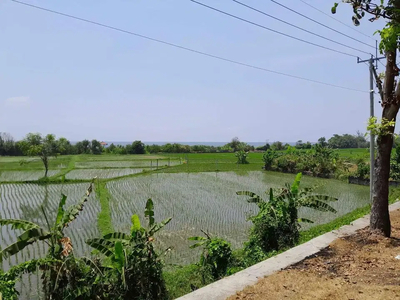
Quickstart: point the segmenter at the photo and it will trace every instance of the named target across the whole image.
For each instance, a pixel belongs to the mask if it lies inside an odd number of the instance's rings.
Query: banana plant
[[[42,206],[42,212],[46,221],[47,229],[38,224],[24,220],[12,219],[0,219],[0,226],[5,226],[10,225],[13,230],[21,230],[24,232],[18,236],[16,242],[8,246],[0,251],[0,261],[18,253],[29,245],[39,241],[45,241],[49,246],[50,255],[56,259],[68,256],[72,250],[72,245],[70,239],[64,236],[63,230],[76,218],[82,210],[92,191],[92,183],[91,183],[81,201],[77,204],[64,209],[67,197],[66,195],[62,194],[59,204],[56,217],[53,226],[50,225],[47,214]]]
[[[250,197],[247,201],[258,205],[259,211],[256,216],[249,217],[253,224],[250,235],[250,245],[257,245],[265,252],[281,249],[294,246],[299,240],[299,234],[300,222],[313,223],[311,220],[304,218],[298,218],[298,209],[301,207],[307,207],[324,212],[336,212],[336,210],[326,202],[338,200],[336,198],[324,195],[314,194],[315,188],[308,188],[300,189],[300,182],[302,174],[298,173],[292,185],[286,184],[285,188],[277,190],[270,189],[267,193],[269,197],[265,200],[257,194],[247,191],[238,191],[237,195],[244,195]]]
[[[141,245],[148,244],[154,241],[154,235],[170,222],[172,218],[168,218],[163,221],[159,223],[156,223],[154,217],[154,204],[152,199],[148,199],[146,203],[145,216],[148,220],[148,228],[142,227],[138,214],[134,214],[131,218],[132,227],[131,227],[130,234],[119,232],[113,232],[103,236],[103,238],[96,238],[87,240],[86,243],[95,249],[107,256],[107,257],[111,257],[115,255],[115,251],[114,253],[116,242],[120,242],[124,246],[131,246],[135,247]]]
[[[123,295],[124,299],[163,299],[167,292],[161,270],[163,265],[153,247],[154,235],[170,222],[172,218],[168,218],[159,223],[155,223],[154,212],[154,205],[152,200],[148,199],[146,205],[145,216],[148,221],[147,228],[143,227],[137,214],[133,215],[131,219],[131,227],[130,234],[119,232],[112,232],[100,238],[89,239],[85,242],[93,248],[106,256],[105,265],[105,269],[115,275],[117,273],[119,279],[123,287]]]
[[[302,173],[298,173],[292,185],[286,184],[284,188],[279,189],[275,191],[276,196],[274,195],[274,191],[271,187],[267,193],[269,197],[268,202],[258,195],[249,191],[239,191],[235,193],[238,195],[243,195],[251,197],[247,201],[250,203],[254,203],[258,205],[260,209],[267,210],[272,214],[276,216],[278,208],[282,209],[285,206],[289,212],[290,211],[292,218],[296,217],[297,222],[314,223],[310,220],[305,218],[297,218],[297,210],[301,207],[308,207],[323,212],[329,212],[336,213],[335,209],[326,202],[337,201],[338,199],[333,197],[314,193],[315,187],[313,188],[308,187],[306,188],[300,189],[300,184]]]

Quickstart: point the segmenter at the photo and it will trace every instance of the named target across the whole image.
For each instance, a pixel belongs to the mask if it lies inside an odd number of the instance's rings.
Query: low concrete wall
[[[239,291],[243,290],[246,286],[255,284],[259,279],[272,274],[291,265],[301,261],[328,246],[336,239],[354,233],[358,230],[369,226],[369,215],[365,216],[356,220],[349,225],[346,225],[337,230],[329,232],[313,239],[276,256],[261,262],[235,274],[222,279],[177,299],[180,300],[223,300]],[[390,211],[400,209],[400,201],[389,206]]]

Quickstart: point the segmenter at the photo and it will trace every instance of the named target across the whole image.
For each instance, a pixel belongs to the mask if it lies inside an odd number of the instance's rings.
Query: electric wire
[[[342,43],[323,36],[321,35],[293,24],[291,23],[276,17],[265,12],[255,8],[246,4],[236,0],[231,0],[238,4],[269,17],[283,23],[313,35],[326,40],[353,50],[354,50],[367,54],[371,54],[369,53],[361,50],[348,45]]]
[[[335,32],[363,44],[375,49],[375,46],[370,45],[352,37],[333,28],[324,24],[309,17],[297,11],[274,0],[269,0],[276,4],[290,11],[307,19],[311,21]]]
[[[20,1],[16,0],[10,0],[13,2],[43,11],[52,13],[58,15],[88,23],[134,36],[155,42],[173,47],[208,57],[216,59],[234,64],[266,72],[297,79],[331,87],[364,93],[368,93],[368,91],[356,89],[348,87],[332,84],[332,83],[315,80],[299,76],[285,73],[241,62],[197,50],[161,40],[147,36],[123,29],[79,17],[57,11],[38,6]]]
[[[357,56],[349,53],[344,52],[331,48],[311,42],[279,31],[273,29],[257,23],[251,21],[237,16],[218,9],[195,0],[189,0],[192,2],[207,8],[228,16],[253,25],[264,29],[278,34],[284,36],[288,37],[301,42],[331,51],[348,56],[357,58]],[[359,50],[357,50],[367,54],[371,54],[370,53]]]
[[[335,18],[329,14],[328,14],[314,6],[310,4],[303,0],[298,0],[305,4],[317,11],[325,15],[339,23],[349,28],[358,33],[363,35],[368,38],[375,41],[375,39],[368,35],[354,28],[356,26],[351,26]]]

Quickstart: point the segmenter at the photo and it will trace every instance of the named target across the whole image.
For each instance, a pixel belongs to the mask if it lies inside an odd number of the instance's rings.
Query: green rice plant
[[[27,181],[31,181],[38,180],[43,177],[43,172],[41,171],[3,171],[0,175],[0,182],[10,182]],[[56,175],[59,171],[57,170],[49,170],[48,172],[48,176],[52,176]]]
[[[96,177],[101,179],[105,179],[119,177],[139,173],[143,171],[143,169],[139,169],[135,168],[134,169],[128,168],[118,168],[114,169],[81,169],[73,170],[66,174],[65,178],[68,179],[90,179]]]
[[[331,212],[336,213],[336,210],[325,202],[332,201],[337,201],[337,198],[313,193],[314,189],[310,188],[300,189],[301,173],[298,173],[292,185],[287,184],[285,188],[280,189],[276,194],[270,187],[268,201],[263,200],[259,195],[249,191],[238,191],[237,195],[243,195],[251,197],[247,201],[250,203],[255,203],[259,208],[258,214],[249,218],[253,224],[250,235],[250,239],[246,246],[251,256],[259,248],[265,253],[272,251],[294,246],[299,241],[299,234],[300,222],[313,223],[311,220],[298,217],[298,209],[301,207],[306,207],[323,212]]]

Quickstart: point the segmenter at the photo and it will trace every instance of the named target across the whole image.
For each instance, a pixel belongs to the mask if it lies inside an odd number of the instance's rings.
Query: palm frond
[[[59,204],[57,215],[56,219],[55,226],[58,226],[61,222],[64,216],[65,210],[64,211],[64,206],[66,202],[67,196],[63,194],[62,195]]]
[[[40,239],[36,237],[33,237],[29,239],[24,239],[18,240],[14,243],[10,245],[1,251],[0,252],[0,262],[2,262],[2,260],[7,258],[18,253],[26,247],[31,244],[35,243],[35,242]]]
[[[93,248],[97,250],[103,254],[108,257],[110,257],[114,255],[113,251],[110,250],[110,243],[112,243],[113,242],[103,239],[95,238],[97,239],[90,239],[86,241],[87,244]]]
[[[76,219],[78,215],[83,209],[83,207],[85,203],[88,199],[92,191],[92,184],[94,183],[90,183],[90,184],[85,194],[85,195],[79,203],[75,205],[71,206],[66,210],[62,219],[62,221],[59,225],[63,227],[67,227],[69,223]]]
[[[137,214],[134,214],[131,218],[132,225],[131,228],[131,235],[133,236],[142,228],[141,225],[139,217]]]
[[[152,228],[150,228],[149,233],[152,236],[153,235],[167,225],[172,219],[171,217],[169,218],[168,218],[157,224],[154,224]]]
[[[25,220],[11,219],[0,219],[0,226],[11,225],[11,228],[15,230],[18,229],[24,230],[28,230],[32,228],[39,228],[39,225]]]
[[[315,223],[313,221],[305,218],[300,218],[299,217],[298,222],[308,223],[312,223],[310,224]]]
[[[326,202],[333,202],[338,201],[338,198],[332,197],[327,195],[323,195],[317,194],[319,195],[309,195],[301,198],[300,201],[309,201],[309,199],[314,199]]]
[[[325,212],[329,212],[336,213],[337,211],[332,207],[328,204],[315,198],[309,197],[305,198],[303,198],[298,202],[298,206],[302,206],[312,208],[319,211]],[[305,199],[307,200],[302,200]]]
[[[299,191],[300,182],[302,177],[302,173],[298,173],[296,176],[294,181],[292,185],[290,191],[291,189],[292,194],[297,195]]]
[[[112,240],[124,240],[128,241],[130,240],[130,236],[124,233],[120,232],[113,232],[108,234],[107,234],[103,236],[103,239]]]

